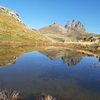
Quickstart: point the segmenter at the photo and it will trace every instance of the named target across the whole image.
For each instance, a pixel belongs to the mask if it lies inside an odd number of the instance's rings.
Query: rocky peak
[[[83,24],[79,21],[77,20],[73,20],[71,23],[69,20],[65,26],[66,29],[72,29],[70,28],[78,29],[84,31],[86,31],[86,29],[85,29]]]
[[[62,25],[57,22],[55,22],[51,25],[49,26],[52,27],[58,27],[60,26],[64,27]]]
[[[68,21],[66,27],[65,25],[65,29],[67,26],[67,28],[71,28],[72,26],[70,21]]]
[[[52,27],[53,27],[58,29],[63,32],[67,31],[66,30],[66,28],[60,24],[56,22],[53,24],[49,26]]]
[[[9,9],[2,6],[0,6],[0,11],[2,11],[8,15],[9,16],[13,17],[16,21],[17,22],[21,22],[22,24],[20,17],[19,19],[19,15],[15,12]]]

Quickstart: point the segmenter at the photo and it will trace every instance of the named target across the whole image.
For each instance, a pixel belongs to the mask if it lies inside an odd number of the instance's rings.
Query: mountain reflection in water
[[[20,56],[21,56],[26,53],[37,50],[40,49],[38,50],[44,49],[44,47],[38,48],[40,47],[35,46],[37,47],[31,46],[17,45],[0,45],[0,65],[1,67],[5,66],[9,66],[15,63],[16,63],[16,62]]]
[[[67,63],[68,63],[69,66],[72,66],[77,64],[85,55],[84,55],[81,53],[74,50],[70,50],[66,48],[53,48],[55,47],[47,49],[43,47],[42,48],[27,46],[16,46],[8,45],[10,46],[4,45],[6,46],[0,46],[0,66],[9,66],[15,63],[16,63],[16,62],[20,56],[21,56],[25,53],[32,51],[36,51],[36,50],[50,58],[51,60],[55,60],[59,58],[61,58],[64,64]]]
[[[21,91],[22,95],[33,97],[35,94],[42,93],[50,94],[57,98],[57,100],[100,100],[100,63],[98,58],[93,57],[89,57],[82,53],[74,50],[70,50],[66,48],[58,48],[50,47],[46,48],[44,47],[38,48],[40,47],[24,46],[0,46],[0,64],[2,68],[0,68],[0,84],[2,88],[12,89],[14,90]],[[29,98],[25,100],[31,100]],[[72,67],[69,66],[74,66]]]
[[[49,49],[46,50],[42,51],[41,52],[41,53],[47,56],[52,60],[57,60],[55,59],[61,58],[64,64],[66,63],[70,66],[76,65],[76,64],[80,62],[80,60],[86,55],[84,55],[81,53],[74,50],[70,50],[66,48],[62,48],[56,49],[57,48],[53,48]]]

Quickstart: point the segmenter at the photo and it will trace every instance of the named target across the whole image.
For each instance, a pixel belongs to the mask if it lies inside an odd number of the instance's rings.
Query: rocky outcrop
[[[44,36],[40,34],[38,33],[40,32],[34,31],[33,31],[23,23],[20,19],[18,14],[11,10],[10,10],[7,8],[0,6],[0,40],[1,40],[0,42],[5,42],[5,41],[9,43],[9,42],[13,42],[11,43],[16,44],[16,42],[23,44],[23,43],[28,44],[32,44],[30,43],[34,44],[41,43],[39,44],[44,44],[46,41],[47,43],[51,41]]]
[[[83,24],[79,21],[77,20],[73,20],[72,22],[68,21],[68,22],[65,26],[66,29],[72,29],[70,28],[79,29],[85,31],[87,30],[85,29]]]
[[[0,11],[3,11],[4,12],[9,16],[13,17],[16,21],[17,22],[21,22],[21,19],[20,19],[18,14],[15,12],[9,9],[2,6],[0,6]]]
[[[71,28],[78,29],[84,31],[86,31],[86,29],[85,29],[83,24],[79,21],[77,20],[73,20],[71,23],[69,20],[65,26],[66,29],[73,29]]]
[[[85,42],[99,42],[100,40],[100,36],[96,36],[90,35],[92,36],[84,37],[83,40]]]

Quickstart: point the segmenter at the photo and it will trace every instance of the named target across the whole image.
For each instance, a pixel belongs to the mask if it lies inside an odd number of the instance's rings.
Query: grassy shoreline
[[[69,49],[78,51],[91,56],[99,57],[100,59],[100,50],[97,49],[100,47],[100,43],[99,42],[97,43],[92,43],[91,46],[88,42],[88,44],[82,43],[58,43],[60,42],[52,43],[48,42],[50,43],[46,42],[48,43],[43,42],[45,43],[41,42],[43,43],[39,42],[28,42],[14,41],[0,41],[0,45],[15,45],[28,46],[41,47],[45,47],[43,48],[54,46],[52,47],[62,48],[60,47],[64,48],[68,48]]]

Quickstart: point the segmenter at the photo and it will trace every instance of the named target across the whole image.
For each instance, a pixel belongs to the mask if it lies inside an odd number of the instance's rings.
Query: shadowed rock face
[[[65,26],[66,29],[72,29],[70,28],[78,29],[84,31],[86,31],[86,29],[85,29],[83,24],[79,21],[77,20],[73,20],[72,22],[68,21],[68,22]]]

